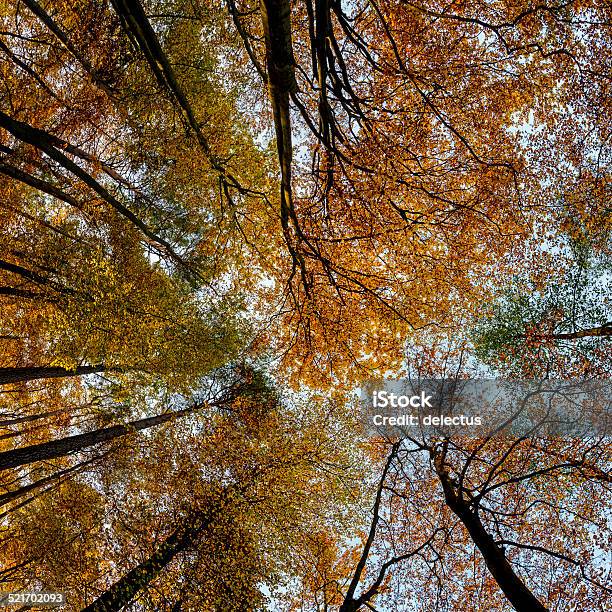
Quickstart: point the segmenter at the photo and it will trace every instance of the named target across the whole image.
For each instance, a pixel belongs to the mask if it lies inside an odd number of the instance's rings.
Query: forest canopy
[[[64,593],[66,610],[108,611],[465,611],[608,610],[612,599],[612,448],[608,429],[577,436],[549,434],[541,422],[515,437],[441,432],[374,436],[365,429],[356,392],[371,380],[404,377],[549,381],[609,381],[612,373],[612,206],[612,5],[606,0],[533,1],[529,0],[217,0],[2,0],[0,9],[0,593]],[[594,408],[609,415],[609,401]]]

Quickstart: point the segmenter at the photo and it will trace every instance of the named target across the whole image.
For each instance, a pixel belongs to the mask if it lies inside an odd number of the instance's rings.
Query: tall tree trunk
[[[17,288],[2,286],[4,287],[0,287],[0,295],[25,299],[40,300],[49,300],[42,294]]]
[[[175,556],[188,548],[210,525],[214,516],[214,512],[210,511],[205,514],[197,513],[187,517],[182,523],[156,550],[151,556],[130,571],[93,602],[82,610],[82,612],[112,612],[120,610],[130,602],[140,590],[144,588],[166,567]]]
[[[47,491],[41,491],[37,493],[4,511],[4,512],[0,513],[0,521],[2,521],[10,514],[17,511],[31,503],[44,494]]]
[[[39,461],[53,459],[59,457],[127,435],[133,432],[156,426],[192,412],[198,408],[193,408],[167,413],[131,422],[125,425],[118,425],[60,439],[11,450],[0,453],[0,470],[13,468]]]
[[[296,93],[298,88],[295,73],[295,61],[292,44],[291,4],[288,0],[260,0],[260,9],[266,49],[266,65],[268,77],[269,96],[274,119],[278,159],[281,176],[280,197],[281,223],[286,244],[295,265],[299,268],[306,294],[308,294],[310,285],[305,262],[300,245],[304,238],[298,220],[294,206],[292,190],[292,132],[290,108],[289,102],[291,95]]]
[[[553,333],[548,336],[553,339],[558,340],[568,339],[569,340],[587,337],[612,337],[612,322],[608,322],[600,326],[578,330],[573,332],[559,333]]]
[[[0,507],[16,500],[51,483],[58,483],[69,475],[77,473],[88,465],[98,461],[105,457],[109,453],[104,453],[93,458],[82,461],[71,467],[54,473],[50,475],[37,480],[27,485],[22,486],[16,489],[0,495]],[[43,493],[49,489],[48,487]]]
[[[42,413],[23,416],[15,416],[11,415],[11,418],[7,418],[0,420],[0,427],[4,427],[17,424],[23,423],[27,423],[57,415],[66,411],[63,409],[59,409]]]
[[[4,385],[19,382],[50,378],[58,378],[79,376],[88,374],[104,372],[107,368],[102,364],[97,365],[89,365],[79,366],[73,370],[60,367],[33,366],[31,367],[16,367],[0,368],[0,385]]]
[[[142,5],[139,0],[112,0],[113,7],[120,18],[122,26],[136,48],[142,52],[160,86],[170,94],[172,98],[178,105],[178,109],[184,121],[193,131],[202,150],[215,170],[219,175],[223,184],[244,191],[237,180],[224,168],[219,159],[215,156],[190,103],[180,84],[169,60],[164,51],[153,27],[150,22]]]
[[[470,508],[458,506],[450,506],[453,511],[457,515],[468,531],[472,539],[482,554],[488,569],[511,604],[519,612],[546,612],[547,608],[537,599],[521,579],[514,571],[501,548],[495,542],[493,538],[486,530],[477,513]]]
[[[149,244],[167,255],[178,263],[186,265],[181,256],[175,252],[171,244],[157,234],[141,219],[130,209],[116,198],[100,183],[96,179],[63,153],[57,146],[57,139],[53,136],[24,122],[18,121],[0,110],[0,126],[20,141],[33,146],[47,155],[65,169],[79,179],[97,194],[120,214],[127,219],[145,235]]]
[[[363,571],[366,565],[371,548],[375,538],[380,516],[379,512],[387,474],[397,456],[400,443],[395,443],[392,448],[382,472],[377,489],[374,506],[372,511],[373,515],[369,531],[360,557],[343,601],[338,612],[355,612],[361,606],[362,600],[364,604],[367,600],[363,598],[356,599],[354,596],[361,579]]]
[[[489,571],[514,609],[520,612],[547,612],[547,608],[537,599],[514,570],[502,550],[487,531],[478,514],[454,487],[444,461],[444,453],[431,453],[436,472],[442,485],[447,504],[464,525],[473,541],[480,551]]]
[[[50,283],[47,278],[22,266],[0,259],[0,270],[8,271],[36,284],[46,285]]]

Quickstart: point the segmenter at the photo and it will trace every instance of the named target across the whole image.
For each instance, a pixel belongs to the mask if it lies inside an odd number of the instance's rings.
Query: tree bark
[[[10,450],[0,453],[0,470],[18,467],[39,461],[57,458],[127,435],[133,432],[156,426],[192,412],[197,408],[189,408],[184,410],[167,413],[139,420],[123,425],[118,425],[43,443]]]
[[[71,467],[54,473],[50,475],[37,480],[27,485],[22,486],[12,491],[0,495],[0,506],[3,506],[20,498],[50,483],[58,482],[64,478],[64,477],[79,471],[88,465],[97,461],[106,456],[107,452],[103,454],[78,463]]]
[[[186,518],[183,522],[156,550],[150,557],[130,571],[93,602],[82,610],[82,612],[113,612],[122,609],[166,567],[175,556],[188,548],[210,525],[214,515],[213,511],[206,514],[196,513]]]
[[[549,337],[556,340],[568,339],[569,340],[587,337],[612,337],[612,321],[600,326],[578,330],[574,332],[560,333],[552,333]]]
[[[464,525],[473,541],[481,552],[487,568],[510,603],[517,612],[547,612],[547,608],[537,599],[514,570],[502,550],[495,542],[493,538],[486,530],[476,510],[474,510],[455,488],[444,462],[444,453],[431,452],[435,469],[442,485],[447,504]]]
[[[37,366],[27,367],[14,367],[0,368],[0,385],[5,385],[20,382],[36,380],[48,378],[59,378],[80,376],[94,373],[98,373],[106,371],[106,367],[102,364],[97,365],[90,365],[78,366],[73,370],[60,367],[41,367]]]

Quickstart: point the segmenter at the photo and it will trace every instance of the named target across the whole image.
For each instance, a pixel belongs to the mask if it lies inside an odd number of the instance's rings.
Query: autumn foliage
[[[0,12],[0,591],[64,591],[68,610],[242,611],[246,610],[397,611],[607,610],[612,599],[610,509],[610,431],[577,438],[548,436],[536,427],[523,437],[422,436],[375,439],[365,433],[355,390],[372,378],[471,376],[507,379],[608,380],[612,371],[611,246],[612,6],[605,0],[509,1],[271,0],[5,0]]]

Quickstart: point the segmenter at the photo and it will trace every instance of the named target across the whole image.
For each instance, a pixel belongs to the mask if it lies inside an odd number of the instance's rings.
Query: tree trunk
[[[57,415],[66,411],[63,409],[59,409],[42,413],[23,416],[17,416],[11,415],[12,418],[7,418],[0,420],[0,427],[4,427],[17,424],[23,423],[27,423]]]
[[[187,517],[183,522],[156,550],[150,557],[130,571],[93,602],[82,610],[82,612],[112,612],[120,610],[130,602],[140,590],[144,588],[166,567],[175,556],[188,548],[197,538],[204,531],[208,528],[212,521],[213,512],[206,514],[198,513]]]
[[[504,553],[484,527],[477,513],[466,507],[450,507],[467,529],[472,539],[480,551],[491,574],[515,610],[519,612],[546,612],[547,608],[543,605],[539,601],[515,572],[506,558]]]
[[[603,325],[591,328],[584,329],[573,332],[561,333],[552,333],[549,337],[556,340],[568,339],[569,340],[587,337],[612,337],[612,322],[608,322]]]
[[[305,261],[300,245],[304,238],[294,206],[292,190],[292,158],[293,152],[291,118],[289,101],[291,96],[296,93],[298,88],[295,73],[295,61],[292,44],[291,5],[290,0],[260,0],[260,9],[266,49],[266,63],[269,94],[274,120],[278,158],[281,176],[280,194],[281,224],[286,244],[295,265],[299,268],[305,292],[309,294],[310,286]]]
[[[159,236],[147,226],[147,224],[116,198],[100,183],[96,179],[68,157],[57,147],[57,139],[51,135],[26,123],[14,119],[0,110],[0,126],[20,141],[33,146],[47,155],[65,169],[79,179],[140,230],[146,237],[149,244],[157,248],[182,265],[186,265],[181,256],[176,253],[169,242]]]
[[[505,555],[503,550],[496,544],[493,538],[486,530],[476,510],[472,508],[455,489],[444,463],[443,455],[439,453],[432,453],[435,469],[442,485],[447,504],[464,525],[473,541],[480,551],[488,569],[510,603],[517,612],[547,612],[547,608],[537,599],[514,570]]]
[[[103,454],[81,462],[69,468],[59,471],[35,481],[30,484],[22,486],[12,491],[0,495],[0,507],[16,500],[50,483],[58,482],[65,477],[81,470],[88,465],[100,460],[108,454],[103,452]]]
[[[8,271],[34,283],[45,285],[49,284],[48,279],[41,275],[25,268],[19,265],[2,260],[0,260],[0,270]]]
[[[19,382],[50,378],[58,378],[79,376],[88,374],[104,372],[106,369],[102,363],[98,365],[90,365],[78,366],[75,370],[71,370],[60,367],[47,367],[41,366],[0,368],[0,385],[10,384]]]
[[[18,298],[37,300],[35,299],[43,300],[47,300],[48,298],[42,294],[37,293],[30,291],[16,288],[3,286],[4,287],[0,287],[0,295]]]
[[[11,263],[0,259],[0,270],[11,272],[30,282],[43,286],[50,287],[60,293],[73,295],[77,292],[67,287],[66,287],[55,281],[17,264]],[[39,296],[32,292],[19,289],[13,289],[9,287],[4,287],[1,294],[10,295],[17,297],[34,298]]]
[[[74,452],[127,435],[133,432],[156,426],[184,415],[193,412],[196,408],[191,408],[180,411],[171,412],[139,420],[123,425],[118,425],[43,443],[15,449],[0,453],[0,470],[13,468],[39,461],[52,459],[68,455]]]

